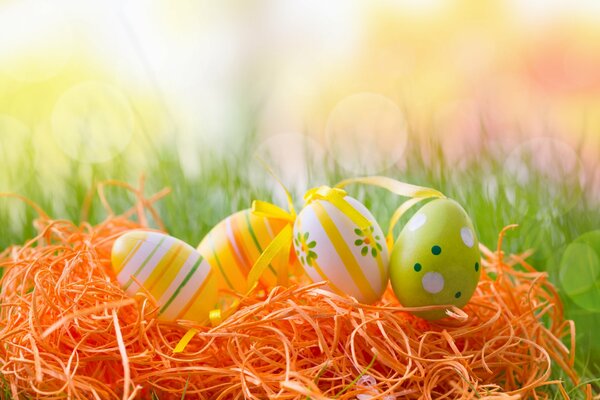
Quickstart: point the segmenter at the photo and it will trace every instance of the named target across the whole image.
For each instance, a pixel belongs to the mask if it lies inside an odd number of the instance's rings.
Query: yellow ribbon
[[[287,211],[271,203],[266,202],[258,200],[254,200],[252,204],[252,212],[254,215],[266,217],[270,219],[274,219],[283,220],[291,224],[295,221],[296,215],[292,205],[291,211]]]
[[[232,303],[230,307],[224,312],[220,309],[217,308],[210,311],[209,314],[209,320],[213,328],[221,324],[223,320],[230,316],[238,307],[240,303],[239,299],[235,299]],[[199,331],[198,329],[194,328],[190,328],[184,335],[177,344],[173,351],[174,354],[183,352],[189,343],[192,339]]]
[[[251,291],[254,287],[268,266],[278,254],[284,254],[288,255],[290,251],[292,242],[292,228],[290,223],[282,229],[264,250],[254,264],[248,274],[247,281]],[[278,278],[284,272],[278,269],[277,274]]]
[[[434,197],[441,198],[445,198],[445,195],[434,189],[419,186],[406,183],[384,176],[368,176],[366,177],[352,178],[344,180],[335,185],[335,188],[342,188],[353,183],[360,183],[380,187],[400,196],[415,198],[429,198]]]
[[[324,200],[330,202],[337,208],[362,230],[368,228],[373,222],[366,218],[349,203],[345,199],[347,193],[339,187],[332,188],[325,186],[322,186],[308,190],[304,196],[305,206],[316,200]]]
[[[335,188],[342,188],[350,184],[359,183],[383,188],[397,195],[411,198],[399,206],[392,215],[386,237],[386,242],[390,250],[393,245],[393,231],[398,222],[405,213],[412,207],[425,199],[434,198],[446,198],[444,194],[434,189],[410,184],[396,180],[392,178],[381,176],[368,176],[366,177],[352,178],[344,180],[335,185]]]
[[[430,197],[416,197],[408,200],[401,204],[395,211],[390,219],[388,230],[386,237],[386,242],[389,250],[391,250],[394,243],[394,239],[393,235],[395,227],[403,215],[411,208],[415,205]]]
[[[181,353],[189,343],[194,336],[199,332],[196,328],[190,328],[178,343],[175,348],[174,347],[173,353]]]

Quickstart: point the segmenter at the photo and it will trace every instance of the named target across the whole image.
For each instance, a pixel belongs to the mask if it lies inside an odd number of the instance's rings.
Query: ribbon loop
[[[391,217],[386,238],[386,242],[390,251],[392,249],[394,240],[393,235],[394,229],[398,222],[405,213],[411,208],[415,205],[424,200],[428,198],[425,197],[416,197],[408,200],[401,204],[396,210]]]
[[[266,217],[272,219],[284,220],[289,223],[293,223],[296,217],[295,212],[292,207],[289,212],[278,206],[274,204],[268,202],[257,200],[252,201],[252,212],[254,215]]]
[[[352,178],[344,180],[338,183],[334,188],[342,188],[353,183],[360,183],[380,187],[400,196],[415,198],[430,198],[432,197],[443,198],[447,197],[444,194],[434,189],[419,186],[406,183],[384,176],[368,176],[366,177]]]
[[[336,187],[332,188],[327,186],[322,186],[308,190],[304,196],[305,206],[316,200],[322,200],[330,202],[337,208],[362,230],[368,228],[373,222],[369,220],[353,207],[345,198],[347,194],[343,189]]]
[[[334,199],[334,198],[343,199],[347,194],[343,189],[339,188],[333,188],[326,186],[321,186],[310,189],[306,192],[304,196],[305,204],[308,204],[315,200],[326,200],[330,201]]]

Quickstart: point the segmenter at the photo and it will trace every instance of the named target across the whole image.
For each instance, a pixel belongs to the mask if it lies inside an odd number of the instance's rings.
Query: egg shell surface
[[[450,199],[435,199],[423,206],[407,223],[402,230],[392,250],[390,265],[390,277],[394,293],[403,306],[412,307],[435,305],[454,305],[461,308],[465,306],[474,293],[481,273],[479,245],[471,219],[458,203]],[[446,316],[445,309],[414,313],[417,315],[430,320],[440,319]]]
[[[347,216],[331,202],[324,200],[315,200],[305,206],[296,218],[293,231],[293,242],[296,255],[308,276],[313,282],[328,281],[327,288],[335,292],[353,296],[361,303],[373,303],[379,299],[387,286],[389,257],[383,232],[368,209],[357,200],[349,196],[345,196],[345,200],[355,209],[372,223],[367,229],[362,230]]]
[[[162,233],[139,230],[132,230],[122,235],[114,242],[111,255],[113,271],[120,285],[132,297],[141,290],[133,277],[155,298],[159,305],[159,319],[170,321],[181,319],[191,320],[204,323],[207,319],[209,311],[215,308],[217,303],[217,285],[216,276],[208,262],[193,247],[178,239]]]
[[[218,273],[219,277],[219,287],[225,287],[238,292],[243,293],[247,291],[247,276],[250,270],[263,251],[286,225],[285,221],[254,215],[250,209],[246,209],[231,215],[220,222],[211,230],[201,242],[197,249],[209,262]],[[294,263],[286,258],[281,260],[277,259],[272,262],[261,277],[260,282],[267,288],[275,287],[277,280],[277,262]]]

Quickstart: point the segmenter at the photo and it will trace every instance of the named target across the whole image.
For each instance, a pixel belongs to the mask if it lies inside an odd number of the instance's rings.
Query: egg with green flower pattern
[[[379,299],[387,286],[389,255],[384,236],[381,229],[368,209],[357,200],[345,195],[344,200],[369,221],[370,225],[362,229],[330,201],[321,199],[312,201],[304,207],[295,220],[293,234],[293,245],[298,260],[310,279],[315,282],[327,281],[327,288],[339,294],[350,294],[363,303],[372,303]]]
[[[415,307],[435,305],[452,305],[462,308],[467,304],[476,289],[480,275],[480,255],[478,242],[471,219],[460,205],[452,199],[434,199],[421,208],[405,225],[393,247],[390,263],[390,277],[394,293],[404,307]],[[447,316],[445,309],[414,313],[431,321]]]

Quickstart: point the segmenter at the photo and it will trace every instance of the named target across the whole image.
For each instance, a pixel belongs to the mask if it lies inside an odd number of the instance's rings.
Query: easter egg
[[[371,223],[366,229],[360,229],[351,219],[332,203],[323,199],[315,200],[306,205],[298,215],[294,224],[293,235],[293,243],[297,258],[311,280],[315,282],[326,281],[329,289],[340,294],[349,294],[362,303],[373,303],[379,299],[387,286],[389,257],[384,236],[381,229],[368,209],[357,200],[345,195],[344,200]]]
[[[455,201],[448,199],[435,199],[422,207],[404,226],[392,250],[390,264],[390,277],[394,293],[403,306],[412,307],[435,305],[453,305],[460,307],[466,305],[476,288],[480,275],[480,253],[472,222],[462,207]],[[444,309],[415,313],[430,320],[446,317]]]
[[[215,276],[207,260],[200,255],[194,248],[180,240],[162,233],[138,230],[132,230],[122,235],[114,242],[111,256],[113,270],[120,285],[132,297],[141,290],[138,283],[155,298],[159,306],[159,319],[170,320],[184,319],[202,322],[207,320],[209,312],[217,306],[217,288]]]
[[[225,287],[241,293],[247,291],[247,276],[250,270],[265,248],[270,244],[273,239],[286,225],[285,221],[255,215],[248,209],[236,213],[226,218],[215,226],[200,243],[197,249],[219,273],[220,287]],[[275,286],[277,282],[276,265],[269,265],[265,272],[260,278],[260,282],[267,288]],[[283,262],[290,262],[286,258]],[[279,260],[274,260],[272,264],[274,264]]]

